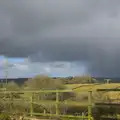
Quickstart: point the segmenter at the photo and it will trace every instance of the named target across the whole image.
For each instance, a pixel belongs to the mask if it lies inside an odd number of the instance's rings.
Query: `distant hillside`
[[[108,78],[110,77],[94,77],[100,82],[104,82],[104,79],[111,79],[113,83],[120,83],[120,77]]]
[[[8,82],[13,81],[19,84],[22,84],[30,78],[8,78],[8,80],[7,78]],[[5,82],[7,80],[3,79],[0,78],[0,81],[4,81]]]
[[[111,79],[113,83],[120,83],[120,78],[118,77],[119,78],[115,78],[101,77],[96,77],[94,78],[98,80],[96,81],[103,82],[104,82],[104,79]],[[19,84],[22,84],[29,79],[31,78],[8,78],[8,82],[11,81],[13,81]],[[71,77],[67,77],[64,79],[71,80]],[[5,81],[5,79],[1,79],[0,77],[0,81],[3,81],[1,80]],[[52,78],[55,79],[57,80],[57,77]],[[59,76],[59,78],[60,78],[60,77]]]

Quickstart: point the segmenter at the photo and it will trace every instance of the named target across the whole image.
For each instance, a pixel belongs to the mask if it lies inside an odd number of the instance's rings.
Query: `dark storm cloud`
[[[33,61],[47,61],[45,62],[54,61],[66,61],[73,62],[80,61],[86,63],[89,70],[91,74],[98,75],[102,75],[106,76],[109,75],[118,76],[120,73],[120,52],[119,54],[120,48],[120,34],[119,36],[120,26],[119,22],[120,20],[120,1],[118,0],[57,0],[1,0],[0,3],[0,55],[6,55],[12,57],[26,57],[30,56]]]

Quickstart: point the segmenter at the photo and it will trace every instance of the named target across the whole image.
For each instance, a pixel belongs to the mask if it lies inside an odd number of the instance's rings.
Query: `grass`
[[[120,88],[120,83],[112,83],[108,84],[69,84],[64,86],[68,89],[72,89],[77,92],[88,91],[93,90],[91,91],[96,91],[96,89],[102,89],[107,88],[105,89],[116,88]]]
[[[70,99],[66,100],[62,102],[61,100],[59,103],[61,105],[65,105],[69,107],[87,107],[88,105],[88,91],[93,91],[93,102],[95,102],[106,99],[106,97],[110,97],[108,98],[112,99],[112,102],[118,102],[117,100],[113,100],[113,99],[117,99],[120,98],[120,92],[96,92],[97,89],[103,89],[107,88],[105,89],[116,88],[120,88],[120,83],[112,83],[108,84],[71,84],[65,85],[66,89],[72,89],[74,94],[75,94],[75,96],[74,100]],[[41,100],[37,101],[38,100],[34,101],[33,100],[33,104],[39,105],[43,105],[50,106],[51,105],[55,106],[56,102],[55,100]],[[30,93],[26,93],[21,95],[22,98],[27,98],[29,101],[32,94]],[[19,103],[19,99],[18,101],[14,102],[15,103]],[[26,103],[29,104],[30,100],[29,102]],[[9,101],[10,103],[10,100]],[[21,101],[20,102],[21,104]],[[23,104],[24,106],[24,103]]]
[[[72,89],[76,97],[75,100],[66,100],[66,102],[64,101],[65,102],[61,102],[61,104],[65,104],[69,106],[87,106],[88,104],[88,91],[93,91],[93,102],[96,102],[101,100],[101,101],[107,98],[108,96],[111,99],[118,99],[118,95],[120,99],[120,92],[96,92],[97,89],[103,89],[118,88],[120,87],[120,83],[111,83],[109,84],[71,84],[65,85],[66,89]],[[41,104],[50,105],[55,105],[56,101],[54,100],[39,100],[41,101],[36,101],[35,100],[36,104],[40,104],[43,105]],[[23,97],[30,98],[31,94],[32,93],[25,93],[23,96]],[[114,100],[113,100],[114,102],[116,101]]]
[[[80,101],[82,101],[81,104],[85,104],[84,103],[82,100],[83,97],[88,96],[88,92],[87,94],[88,91],[93,91],[93,102],[98,102],[102,101],[100,102],[105,101],[113,102],[117,103],[115,102],[120,102],[120,91],[118,92],[111,91],[109,92],[103,91],[105,92],[96,92],[97,89],[107,89],[120,88],[120,83],[111,83],[109,84],[72,84],[66,85],[66,88],[69,89],[73,89],[74,92]],[[86,98],[87,100],[87,97]]]

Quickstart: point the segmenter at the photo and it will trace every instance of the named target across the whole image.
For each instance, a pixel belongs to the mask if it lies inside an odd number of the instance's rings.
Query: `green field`
[[[60,82],[63,80],[52,80],[46,77],[41,79],[39,78],[34,79],[29,81],[22,86],[20,86],[13,82],[9,83],[8,84],[6,88],[1,88],[0,91],[0,99],[1,113],[3,113],[13,115],[13,114],[17,115],[21,114],[22,116],[29,117],[31,116],[39,118],[49,118],[49,117],[53,118],[60,117],[68,119],[77,119],[77,116],[79,119],[86,120],[92,120],[93,117],[96,120],[100,120],[100,117],[111,115],[111,111],[113,115],[118,115],[120,114],[118,109],[119,108],[115,105],[120,102],[120,83],[108,83],[104,84],[96,82],[97,83],[80,83],[75,84],[67,83],[67,84]],[[98,90],[102,90],[103,91],[98,91]],[[113,91],[108,91],[108,90],[112,90]],[[77,77],[77,81],[78,83],[78,79]],[[113,106],[112,104],[114,104],[114,108]],[[96,117],[97,114],[97,119]]]

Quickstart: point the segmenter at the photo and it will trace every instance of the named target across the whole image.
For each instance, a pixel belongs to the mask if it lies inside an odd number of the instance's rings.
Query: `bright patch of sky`
[[[12,63],[20,63],[24,62],[25,59],[23,58],[8,58],[8,61]]]
[[[8,68],[7,66],[8,74],[8,78],[18,78],[29,77],[33,77],[40,74],[46,75],[54,77],[60,77],[71,76],[75,76],[82,75],[86,73],[86,69],[84,65],[81,63],[77,64],[73,62],[32,62],[28,59],[24,58],[7,58],[8,62]],[[3,56],[0,56],[0,77],[3,78],[4,78],[5,74],[5,68],[4,70],[5,62],[3,62],[7,59]]]
[[[10,63],[21,63],[25,61],[25,59],[23,58],[9,58],[2,56],[0,56],[0,62],[7,61]]]

